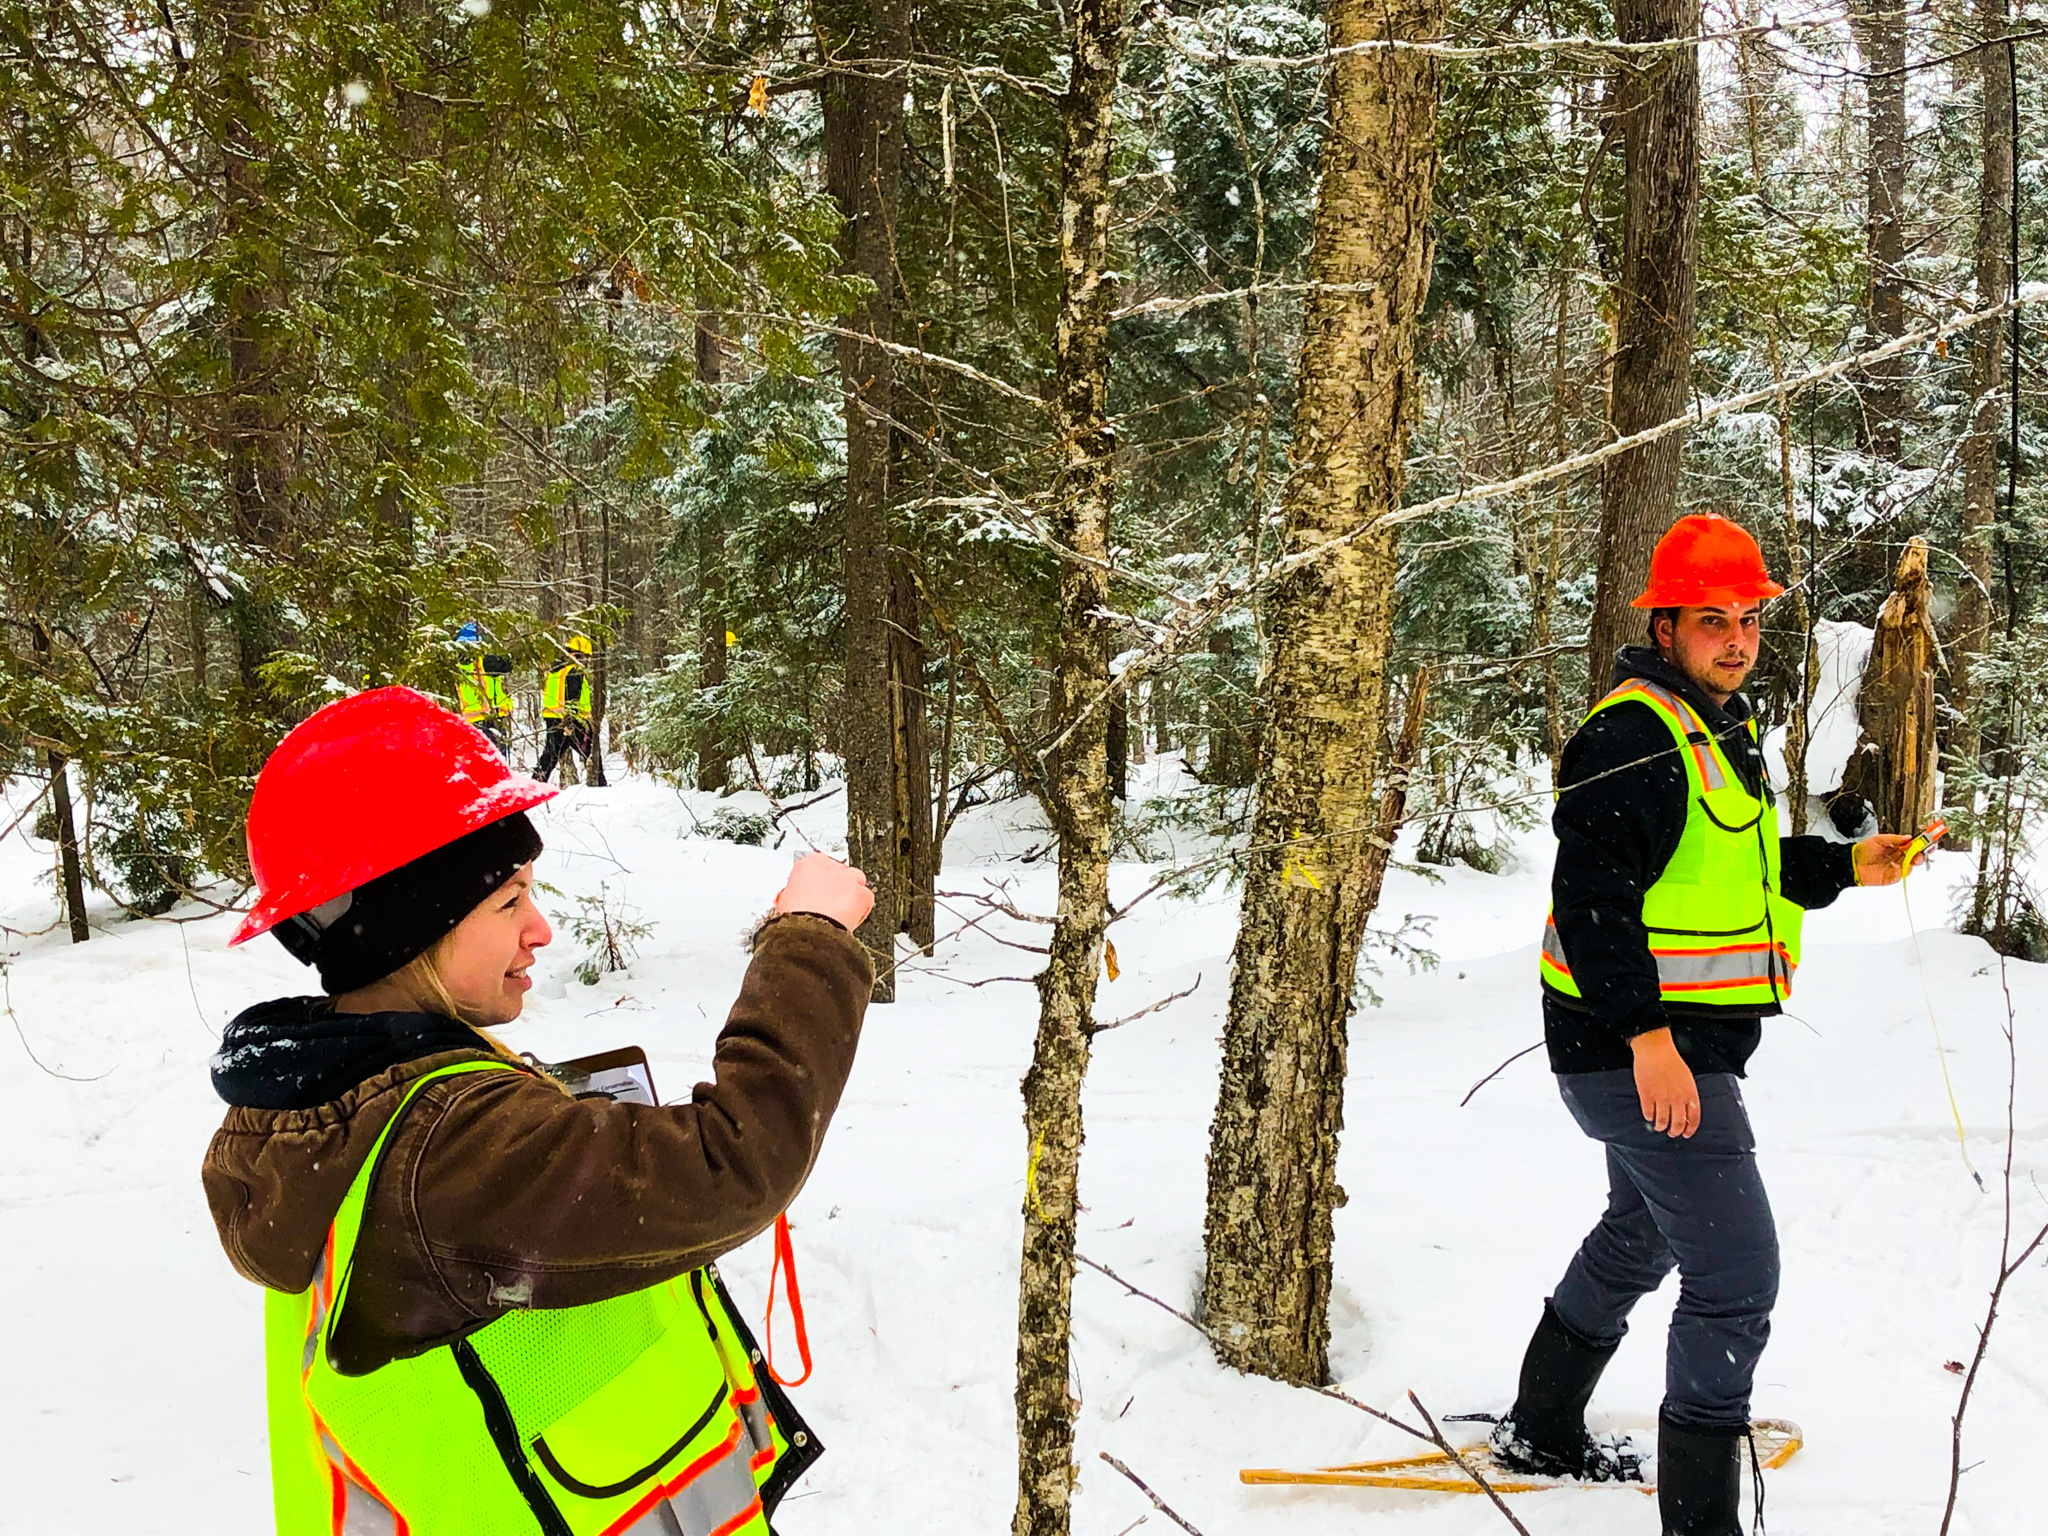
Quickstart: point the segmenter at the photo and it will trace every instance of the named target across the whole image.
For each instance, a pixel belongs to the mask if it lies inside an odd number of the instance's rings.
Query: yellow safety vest
[[[473,725],[493,717],[510,717],[514,712],[514,705],[502,675],[486,672],[482,658],[478,657],[470,662],[458,682],[458,692],[463,718]]]
[[[1752,795],[1697,711],[1672,691],[1636,678],[1608,693],[1586,717],[1624,702],[1648,706],[1669,729],[1687,775],[1688,803],[1684,833],[1660,876],[1643,897],[1642,915],[1664,1002],[1752,1010],[1788,998],[1799,961],[1803,909],[1779,895],[1779,829],[1772,801]],[[1539,963],[1542,981],[1566,996],[1580,997],[1552,914],[1546,921]],[[1743,726],[1754,742],[1757,728],[1753,717]]]
[[[565,661],[550,670],[546,677],[543,695],[543,718],[588,720],[590,716],[590,692],[587,676],[577,663]],[[571,673],[575,673],[580,689],[574,701],[567,698],[567,683]]]
[[[822,1452],[777,1386],[754,1372],[760,1354],[709,1267],[586,1307],[510,1311],[462,1339],[352,1377],[330,1362],[331,1333],[344,1308],[364,1205],[392,1128],[425,1084],[454,1074],[512,1068],[470,1060],[427,1073],[411,1085],[333,1219],[326,1252],[306,1293],[266,1295],[266,1354],[274,1499],[279,1536],[685,1536],[771,1536],[767,1515],[792,1480]]]

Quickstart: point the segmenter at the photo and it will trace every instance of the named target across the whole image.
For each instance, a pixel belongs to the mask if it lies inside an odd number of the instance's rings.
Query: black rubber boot
[[[1744,1430],[1736,1429],[1705,1429],[1677,1424],[1660,1415],[1656,1469],[1657,1489],[1664,1536],[1742,1536],[1739,1509]]]
[[[1546,1300],[1543,1315],[1524,1354],[1515,1406],[1496,1429],[1492,1442],[1496,1459],[1513,1470],[1534,1475],[1580,1478],[1593,1481],[1640,1481],[1638,1458],[1619,1445],[1601,1446],[1592,1440],[1585,1426],[1584,1413],[1596,1384],[1619,1345],[1594,1346],[1563,1323]]]

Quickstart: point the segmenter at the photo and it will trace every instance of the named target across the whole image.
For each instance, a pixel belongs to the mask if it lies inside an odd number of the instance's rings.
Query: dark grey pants
[[[1754,1154],[1754,1139],[1736,1078],[1729,1074],[1699,1075],[1701,1126],[1693,1138],[1672,1139],[1644,1123],[1632,1070],[1559,1075],[1560,1093],[1583,1132],[1605,1146],[1610,1185],[1608,1209],[1582,1244],[1551,1300],[1559,1319],[1596,1345],[1620,1342],[1630,1310],[1676,1267],[1682,1281],[1667,1346],[1665,1414],[1678,1423],[1706,1429],[1742,1427],[1749,1422],[1752,1377],[1766,1343],[1779,1281],[1779,1256],[1774,1224]]]

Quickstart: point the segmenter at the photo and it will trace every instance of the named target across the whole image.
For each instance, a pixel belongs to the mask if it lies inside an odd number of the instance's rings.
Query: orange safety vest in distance
[[[1664,1002],[1751,1010],[1787,999],[1798,964],[1804,909],[1779,895],[1779,828],[1768,788],[1761,799],[1752,795],[1697,711],[1672,691],[1635,678],[1608,693],[1586,717],[1623,703],[1647,706],[1666,724],[1687,774],[1688,802],[1684,832],[1662,874],[1644,895],[1642,914]],[[1552,914],[1546,921],[1539,962],[1542,981],[1567,997],[1581,997]],[[1754,717],[1742,727],[1756,740]]]
[[[364,1205],[392,1128],[422,1087],[442,1076],[510,1068],[484,1060],[450,1064],[413,1082],[332,1221],[327,1248],[308,1292],[266,1294],[266,1353],[273,1490],[279,1536],[771,1536],[767,1515],[786,1488],[821,1451],[778,1387],[756,1372],[759,1352],[709,1267],[598,1303],[573,1308],[514,1310],[456,1341],[351,1377],[332,1367],[331,1332],[344,1309]]]

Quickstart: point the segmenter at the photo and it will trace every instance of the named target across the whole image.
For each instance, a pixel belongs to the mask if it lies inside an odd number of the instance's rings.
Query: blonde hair
[[[456,938],[453,930],[390,976],[390,981],[403,990],[425,1010],[434,1011],[465,1025],[478,1035],[498,1054],[510,1060],[524,1060],[519,1054],[475,1020],[455,998],[445,982],[439,963]]]

